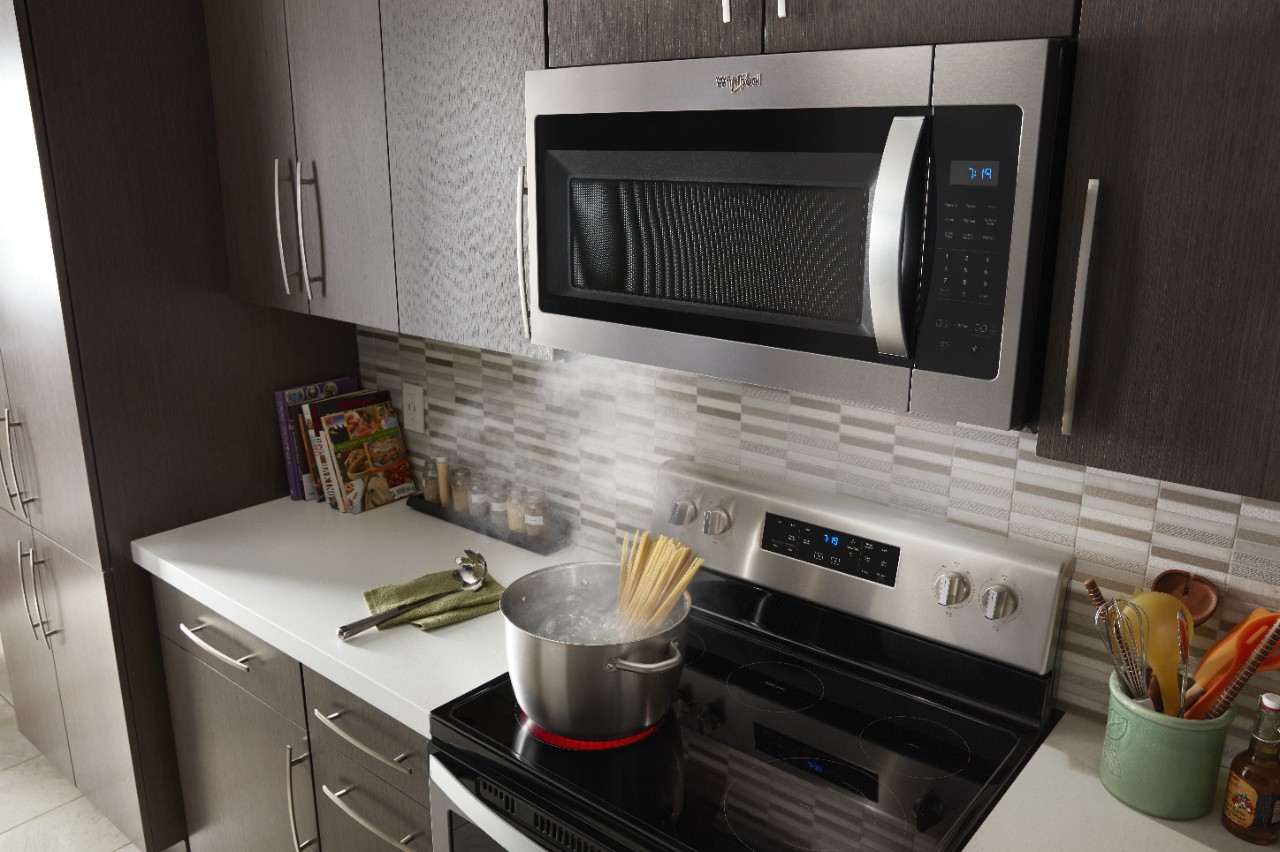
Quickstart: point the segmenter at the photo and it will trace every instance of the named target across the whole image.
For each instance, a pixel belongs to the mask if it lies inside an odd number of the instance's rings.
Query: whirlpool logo
[[[731,93],[736,93],[748,88],[762,86],[762,74],[741,73],[734,75],[720,75],[715,77],[716,88],[726,89]]]

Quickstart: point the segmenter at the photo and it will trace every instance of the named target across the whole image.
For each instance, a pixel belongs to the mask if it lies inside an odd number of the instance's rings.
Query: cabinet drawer
[[[153,582],[159,632],[274,709],[301,727],[307,728],[300,663],[164,582],[157,580]]]
[[[415,802],[341,754],[326,741],[314,737],[312,742],[319,827],[325,852],[363,852],[400,845],[407,849],[428,852],[431,848],[430,811],[426,805]]]
[[[312,671],[303,667],[309,729],[316,741],[323,741],[397,789],[425,806],[429,801],[427,738],[395,720],[373,706]]]

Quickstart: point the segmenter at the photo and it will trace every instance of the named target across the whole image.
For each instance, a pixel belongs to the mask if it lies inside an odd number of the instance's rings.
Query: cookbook
[[[332,476],[336,502],[342,511],[354,514],[389,503],[411,494],[415,491],[408,457],[397,416],[388,391],[372,391],[345,395],[315,403],[312,407],[321,434]]]
[[[316,485],[307,456],[308,448],[304,443],[303,433],[299,429],[299,410],[303,403],[354,391],[359,387],[359,378],[348,376],[274,392],[275,404],[291,498],[295,500],[317,500]]]

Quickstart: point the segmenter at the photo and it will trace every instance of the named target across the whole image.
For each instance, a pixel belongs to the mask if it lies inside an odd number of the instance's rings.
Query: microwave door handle
[[[925,118],[921,116],[898,116],[893,119],[883,151],[871,205],[867,267],[872,327],[878,351],[885,355],[908,356],[906,325],[902,302],[904,254],[908,245],[908,229],[919,224],[907,221],[914,173],[918,159]]]

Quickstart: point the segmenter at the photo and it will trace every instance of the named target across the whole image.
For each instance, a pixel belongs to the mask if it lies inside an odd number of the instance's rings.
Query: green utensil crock
[[[1214,806],[1221,759],[1227,730],[1234,716],[1234,709],[1214,720],[1187,720],[1165,715],[1139,705],[1124,694],[1113,672],[1110,678],[1110,700],[1099,772],[1103,785],[1116,799],[1143,813],[1164,819],[1196,819],[1208,813]]]

